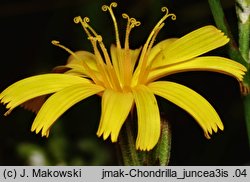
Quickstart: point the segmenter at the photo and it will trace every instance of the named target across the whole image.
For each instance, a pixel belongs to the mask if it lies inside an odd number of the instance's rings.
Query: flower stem
[[[163,117],[161,117],[161,136],[159,141],[153,152],[154,154],[154,158],[158,163],[158,165],[164,166],[168,165],[170,160],[171,142],[172,137],[171,136],[171,130],[169,122]]]
[[[236,8],[236,12],[238,17],[239,38],[239,48],[241,53],[243,57],[248,63],[250,62],[249,57],[249,49],[250,31],[250,0],[237,0]]]
[[[171,132],[169,124],[165,119],[165,117],[161,116],[161,136],[157,144],[152,151],[140,151],[136,150],[135,144],[134,129],[133,131],[135,121],[131,115],[130,115],[126,121],[124,125],[125,125],[120,133],[119,140],[120,151],[119,154],[121,154],[123,162],[124,165],[131,166],[140,166],[145,165],[150,166],[157,165],[165,166],[163,165],[168,165],[170,157],[171,139]]]
[[[250,148],[250,95],[246,95],[248,96],[245,96],[243,100],[244,102],[245,115],[246,123],[247,130],[248,134],[248,138],[249,146]]]
[[[131,126],[132,124],[132,116],[130,115],[126,121],[124,125],[125,125],[125,127],[121,133],[120,137],[119,138],[119,143],[122,157],[124,165],[129,166],[137,166],[141,165],[138,157],[138,153],[137,153],[134,140],[134,136],[132,131],[133,127]]]
[[[239,34],[239,48],[238,48],[229,28],[222,8],[220,0],[208,0],[215,22],[217,27],[223,31],[230,39],[228,50],[230,58],[244,65],[247,69],[246,75],[244,76],[243,83],[243,87],[244,87],[248,88],[245,90],[249,90],[250,86],[250,67],[249,62],[250,64],[249,55],[249,44],[250,38],[249,40],[250,32],[250,20],[249,16],[250,10],[250,0],[237,0],[236,6],[236,10],[238,18]],[[243,98],[245,114],[245,118],[248,136],[249,147],[250,145],[250,97],[249,92],[247,93],[243,93]]]
[[[230,39],[230,41],[228,47],[229,56],[233,59],[247,67],[248,66],[246,62],[242,56],[239,50],[232,34],[229,27],[224,14],[221,4],[220,0],[208,0],[210,7],[212,13],[217,27],[225,33]]]
[[[242,55],[242,56],[248,64],[248,72],[249,74],[250,52],[249,54],[250,48],[249,50],[250,34],[250,0],[237,0],[236,7],[236,11],[238,18],[239,39],[239,49]],[[248,137],[249,145],[250,147],[250,95],[248,94],[243,98],[244,102],[245,113],[246,123],[248,133]],[[250,77],[248,73],[247,78],[247,84],[246,82],[248,89],[250,86]]]

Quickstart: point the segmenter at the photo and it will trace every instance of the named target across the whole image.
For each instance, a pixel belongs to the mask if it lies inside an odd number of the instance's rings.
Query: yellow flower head
[[[122,14],[123,18],[127,19],[127,24],[124,45],[121,45],[117,23],[113,11],[117,4],[113,2],[110,6],[103,5],[102,10],[109,12],[114,24],[116,41],[116,45],[111,45],[109,53],[103,43],[102,38],[89,24],[89,18],[76,17],[73,22],[81,24],[89,39],[93,47],[93,53],[85,51],[73,52],[56,41],[52,41],[52,43],[66,50],[71,54],[66,65],[55,68],[56,73],[45,74],[27,78],[19,81],[10,86],[0,94],[0,99],[2,103],[6,104],[7,114],[19,105],[24,104],[24,106],[38,112],[31,129],[37,133],[41,132],[43,136],[48,136],[51,127],[56,120],[68,109],[72,106],[88,97],[96,94],[102,97],[102,110],[100,122],[97,135],[102,136],[104,140],[110,136],[112,142],[116,142],[121,128],[129,114],[135,103],[138,119],[138,130],[136,142],[136,149],[143,150],[151,150],[157,143],[160,136],[160,115],[155,95],[160,96],[179,106],[192,115],[204,131],[206,137],[209,138],[211,134],[219,129],[223,130],[223,125],[218,115],[212,106],[201,96],[194,91],[182,85],[168,81],[157,81],[158,79],[175,73],[189,71],[212,71],[230,75],[241,81],[246,70],[245,66],[226,58],[215,56],[199,56],[205,53],[222,46],[226,44],[229,40],[222,32],[213,26],[205,26],[190,33],[180,38],[173,38],[164,40],[154,46],[153,45],[157,35],[164,25],[164,21],[169,17],[175,20],[175,15],[168,12],[167,8],[163,7],[162,10],[165,14],[155,26],[142,47],[135,50],[129,49],[129,38],[131,30],[135,27],[140,25],[140,22],[126,14]],[[39,98],[41,104],[41,108],[33,103],[33,98]],[[50,94],[52,95],[46,99],[42,96]]]

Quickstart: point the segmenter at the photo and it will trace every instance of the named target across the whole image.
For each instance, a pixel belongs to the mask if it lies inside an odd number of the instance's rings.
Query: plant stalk
[[[134,128],[137,126],[134,126],[136,122],[132,116],[132,113],[128,118],[124,124],[125,125],[120,133],[119,140],[119,151],[118,155],[122,156],[123,165],[130,166],[144,166],[142,165],[151,166],[155,165],[159,166],[159,165],[163,166],[168,165],[170,157],[171,141],[171,132],[170,128],[169,123],[165,118],[164,116],[161,116],[161,135],[157,145],[152,150],[148,151],[142,151],[136,150],[135,143],[135,135]]]
[[[250,96],[249,92],[250,88],[250,70],[249,65],[250,61],[249,58],[250,24],[250,0],[236,0],[236,11],[238,18],[239,40],[239,49],[231,32],[226,20],[222,7],[220,0],[208,0],[216,25],[220,29],[230,38],[229,46],[228,47],[228,51],[230,58],[244,65],[247,69],[246,75],[244,77],[242,87],[242,93],[243,97],[245,118],[248,137],[249,147],[250,145]]]

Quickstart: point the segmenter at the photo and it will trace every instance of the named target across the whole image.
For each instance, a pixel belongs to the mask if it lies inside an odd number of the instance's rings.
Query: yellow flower
[[[72,106],[88,97],[96,94],[102,97],[102,110],[100,122],[97,135],[102,136],[104,140],[110,136],[112,142],[116,142],[121,128],[134,105],[136,107],[138,119],[138,130],[136,142],[136,149],[143,150],[151,150],[157,143],[160,136],[160,115],[155,95],[161,96],[180,107],[192,115],[204,131],[206,137],[209,138],[211,134],[219,129],[223,130],[223,125],[218,115],[212,106],[204,98],[194,91],[180,84],[168,81],[157,81],[158,79],[178,72],[195,71],[212,71],[230,75],[241,81],[246,70],[245,66],[226,58],[215,56],[199,56],[226,44],[229,40],[221,31],[212,26],[205,26],[194,31],[180,38],[175,38],[167,39],[153,46],[156,36],[163,27],[165,19],[170,17],[174,20],[176,18],[174,14],[170,14],[167,8],[161,8],[165,14],[156,25],[148,37],[145,44],[141,48],[134,50],[129,49],[129,36],[132,28],[140,25],[140,22],[130,17],[126,14],[122,14],[123,18],[127,19],[124,46],[122,47],[119,37],[118,27],[112,8],[118,5],[112,2],[111,5],[102,7],[103,11],[109,11],[113,21],[114,25],[116,40],[116,45],[111,45],[109,54],[102,41],[102,37],[96,33],[94,29],[89,25],[89,18],[76,17],[73,22],[81,24],[88,37],[94,49],[94,53],[83,51],[73,52],[56,41],[52,41],[52,43],[66,50],[71,54],[66,65],[62,66],[56,68],[57,73],[53,73],[34,76],[18,81],[3,91],[0,95],[1,102],[5,104],[8,110],[6,114],[10,113],[14,108],[35,98],[45,95],[50,95],[42,105],[38,112],[31,129],[37,133],[41,132],[43,136],[48,136],[51,127],[56,120],[68,109]],[[34,103],[30,107],[36,110]]]

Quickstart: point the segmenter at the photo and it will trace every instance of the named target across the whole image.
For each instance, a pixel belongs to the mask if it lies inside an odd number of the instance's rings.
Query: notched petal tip
[[[218,128],[222,131],[224,131],[224,126],[222,122],[218,123],[217,124]]]
[[[43,128],[41,133],[42,137],[44,137],[48,138],[50,132],[50,128],[48,129]]]
[[[107,140],[109,138],[110,134],[110,132],[104,131],[100,131],[102,132],[98,131],[96,134],[100,139],[102,136],[103,140]],[[112,139],[111,141],[113,142]]]
[[[36,128],[34,132],[37,134],[42,130],[37,128]]]
[[[31,132],[35,132],[35,134],[37,134],[41,133],[41,137],[45,137],[48,138],[49,137],[50,129],[51,128],[46,129],[45,127],[41,127],[40,125],[40,127],[32,125],[31,130]]]
[[[111,139],[112,143],[116,143],[118,139],[118,136],[115,136],[111,134]]]
[[[141,147],[143,146],[138,146],[137,145],[136,150],[144,152],[147,151],[147,152],[153,149],[153,147],[147,146]]]
[[[230,40],[228,36],[221,30],[214,26],[213,27],[215,30],[216,31],[218,32],[218,39],[221,38],[222,39],[222,43],[223,45],[227,44]]]
[[[110,131],[107,131],[103,133],[103,140],[105,140],[109,137],[110,133]]]
[[[219,123],[216,123],[216,126],[213,127],[211,132],[207,130],[204,131],[204,135],[207,139],[211,139],[211,135],[213,135],[213,133],[216,133],[220,130],[218,130],[219,128],[222,132],[224,129],[224,125],[221,123],[223,122]]]
[[[96,134],[99,138],[102,137],[104,141],[105,140],[106,140],[110,137],[112,143],[113,143],[117,142],[118,138],[118,135],[116,135],[113,133],[110,132],[112,131],[108,131],[102,132],[102,133],[98,131]]]
[[[12,111],[12,109],[9,109],[8,111],[4,113],[4,116],[8,116]]]
[[[211,139],[210,135],[206,132],[204,132],[204,136],[208,139]]]

